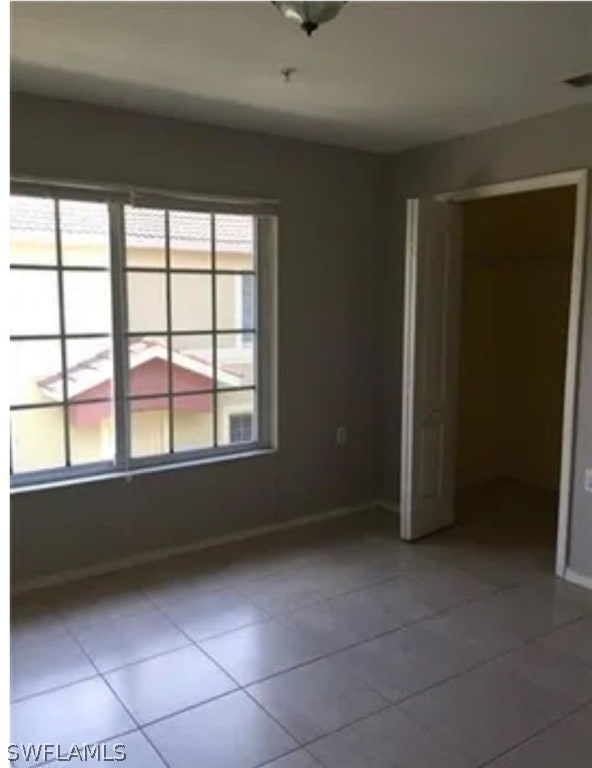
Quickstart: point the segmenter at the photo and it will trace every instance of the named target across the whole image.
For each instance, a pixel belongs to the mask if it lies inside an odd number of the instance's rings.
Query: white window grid
[[[56,271],[58,283],[59,329],[58,334],[13,334],[10,341],[56,340],[60,346],[63,400],[49,403],[25,403],[10,406],[11,412],[56,407],[63,409],[64,467],[13,473],[11,444],[11,485],[16,487],[161,466],[190,463],[258,450],[271,450],[277,447],[276,417],[277,397],[277,373],[275,363],[275,351],[277,332],[276,278],[277,220],[276,212],[252,213],[250,204],[233,201],[218,212],[216,202],[184,196],[163,196],[149,191],[151,203],[142,198],[141,207],[151,206],[165,212],[165,267],[131,267],[127,264],[125,234],[125,206],[134,203],[134,193],[87,188],[82,191],[49,182],[26,182],[16,183],[16,195],[51,196],[54,208],[56,265],[27,263],[10,264],[11,269]],[[139,333],[129,329],[127,322],[128,311],[127,274],[135,271],[165,274],[167,318],[167,328],[142,331],[140,335],[167,337],[168,385],[166,392],[135,396],[129,393],[128,341]],[[109,212],[110,240],[110,263],[108,267],[89,265],[64,265],[59,204],[62,200],[88,200],[107,203]],[[64,275],[68,272],[111,272],[111,333],[68,333],[65,326]],[[69,398],[68,385],[67,341],[112,339],[113,381],[112,398]],[[72,464],[68,411],[69,407],[112,402],[115,437],[114,460]],[[209,214],[211,229],[211,268],[171,267],[170,213],[179,209]],[[210,276],[212,289],[211,302],[212,324],[208,330],[172,330],[171,278],[173,274],[201,274]],[[183,336],[209,335],[212,339],[212,356],[213,386],[209,389],[172,391],[172,338]],[[130,402],[144,398],[168,400],[169,451],[165,454],[141,457],[131,457]],[[256,221],[252,269],[216,268],[216,214],[229,211],[254,217]],[[213,408],[213,446],[208,448],[175,451],[173,407],[174,398],[192,395],[211,395]],[[252,276],[255,289],[252,327],[218,328],[216,277],[225,276]],[[229,334],[253,339],[253,384],[239,387],[218,386],[217,339]],[[218,397],[233,392],[253,392],[254,404],[252,421],[253,439],[247,444],[220,444]]]

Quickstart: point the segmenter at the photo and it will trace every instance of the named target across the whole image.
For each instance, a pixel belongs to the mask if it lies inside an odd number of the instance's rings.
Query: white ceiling
[[[461,135],[592,100],[592,88],[578,92],[560,83],[565,78],[592,69],[592,3],[563,2],[444,3],[349,2],[338,17],[308,39],[267,2],[12,2],[11,7],[12,88],[203,121],[379,151],[391,151]],[[279,71],[285,65],[299,68],[293,82],[285,85]]]

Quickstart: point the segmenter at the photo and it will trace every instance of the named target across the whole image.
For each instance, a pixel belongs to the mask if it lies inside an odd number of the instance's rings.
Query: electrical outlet
[[[592,469],[586,469],[585,472],[584,487],[586,492],[592,493]]]
[[[347,442],[347,430],[345,426],[339,426],[336,431],[336,442],[338,446],[344,446]]]

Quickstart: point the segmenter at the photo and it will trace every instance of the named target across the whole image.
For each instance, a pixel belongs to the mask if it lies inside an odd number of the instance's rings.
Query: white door
[[[427,199],[408,201],[406,256],[401,468],[401,539],[412,540],[453,524],[456,462],[456,404],[458,381],[458,349],[459,341],[462,220],[460,206]]]

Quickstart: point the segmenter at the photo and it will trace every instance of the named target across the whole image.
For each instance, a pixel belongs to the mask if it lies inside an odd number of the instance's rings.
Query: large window
[[[222,212],[190,202],[136,196],[135,204],[116,194],[80,194],[52,187],[41,196],[38,188],[19,187],[11,199],[10,240],[11,284],[11,471],[14,484],[190,460],[271,447],[274,403],[272,384],[274,217],[271,212],[254,213],[246,205]]]

